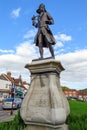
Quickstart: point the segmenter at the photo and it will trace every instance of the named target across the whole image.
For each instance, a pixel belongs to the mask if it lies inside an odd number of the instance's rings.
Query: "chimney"
[[[11,72],[9,70],[7,73],[7,76],[11,77]]]

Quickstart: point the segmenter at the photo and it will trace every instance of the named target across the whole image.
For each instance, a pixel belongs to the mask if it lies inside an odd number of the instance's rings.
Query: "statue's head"
[[[45,5],[43,4],[44,3],[40,4],[38,9],[35,11],[38,13],[46,11],[45,9]]]

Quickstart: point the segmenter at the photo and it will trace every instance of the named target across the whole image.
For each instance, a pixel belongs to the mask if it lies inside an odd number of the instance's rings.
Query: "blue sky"
[[[31,18],[33,15],[37,15],[36,10],[37,10],[40,3],[44,3],[47,11],[50,13],[54,20],[55,24],[51,26],[50,27],[53,33],[56,40],[56,45],[54,46],[55,58],[61,62],[65,69],[65,71],[61,73],[61,84],[68,87],[76,89],[80,89],[87,88],[87,35],[87,0],[53,0],[30,0],[32,1],[26,0],[14,0],[16,1],[8,0],[0,0],[0,53],[0,73],[6,73],[7,71],[11,71],[13,75],[13,76],[17,76],[21,74],[23,79],[24,80],[28,81],[29,79],[29,73],[24,67],[26,63],[31,62],[33,58],[34,59],[39,57],[38,49],[33,43],[34,38],[37,31],[32,25]],[[49,52],[48,48],[44,52],[45,58]]]

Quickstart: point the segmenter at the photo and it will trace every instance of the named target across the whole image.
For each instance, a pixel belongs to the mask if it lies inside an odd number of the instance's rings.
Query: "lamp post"
[[[11,92],[12,103],[11,112],[10,114],[13,115],[13,106],[14,98],[14,94],[15,88],[14,87],[14,83],[12,83]]]

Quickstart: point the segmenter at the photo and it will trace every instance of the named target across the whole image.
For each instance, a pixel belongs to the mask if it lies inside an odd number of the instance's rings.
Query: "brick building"
[[[65,90],[64,93],[67,98],[69,97],[73,98],[77,98],[79,100],[87,100],[87,90],[81,90],[69,89],[70,90]]]

